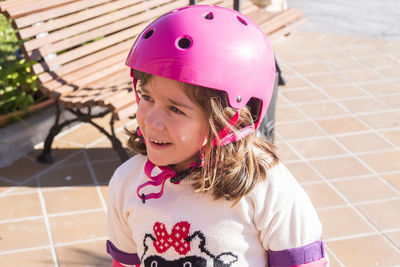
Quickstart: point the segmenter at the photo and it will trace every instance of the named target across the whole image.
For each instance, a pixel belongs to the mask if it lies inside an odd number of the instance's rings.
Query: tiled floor
[[[343,266],[400,266],[400,43],[336,35],[299,32],[274,43],[275,50],[287,81],[287,85],[279,89],[276,130],[276,144],[282,159],[295,175],[313,200],[324,226],[324,237],[332,267]],[[52,165],[41,165],[35,161],[36,151],[0,170],[0,266],[110,266],[110,261],[105,252],[104,243],[106,239],[105,219],[108,179],[120,162],[107,141],[94,129],[85,125],[79,125],[61,134],[55,143],[57,162]],[[119,128],[119,136],[124,137],[123,129]],[[119,124],[128,123],[133,128],[135,123],[126,121]]]

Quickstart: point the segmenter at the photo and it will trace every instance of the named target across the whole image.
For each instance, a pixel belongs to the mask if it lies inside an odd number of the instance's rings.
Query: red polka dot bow
[[[181,255],[186,255],[190,250],[190,243],[185,240],[188,236],[190,227],[190,224],[186,221],[182,221],[177,223],[173,226],[171,234],[169,234],[164,224],[159,222],[156,222],[153,227],[156,239],[153,244],[158,253],[163,253],[167,251],[172,246],[175,250],[175,251]]]

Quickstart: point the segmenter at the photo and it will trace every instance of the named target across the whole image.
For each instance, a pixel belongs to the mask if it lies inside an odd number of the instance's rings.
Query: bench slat
[[[110,9],[104,10],[107,14],[88,20],[82,21],[74,21],[75,25],[54,32],[44,37],[31,40],[25,42],[25,47],[26,51],[30,52],[35,49],[45,46],[40,52],[46,51],[48,53],[61,51],[76,44],[80,44],[97,37],[105,35],[108,33],[118,31],[118,27],[114,30],[110,29],[106,32],[102,34],[102,26],[112,24],[117,25],[121,23],[119,20],[124,19],[126,20],[131,19],[133,22],[129,25],[134,25],[135,22],[139,24],[140,19],[144,17],[143,15],[139,18],[136,19],[138,13],[145,11],[146,9],[165,2],[167,0],[156,0],[153,2],[144,2],[148,4],[139,4],[128,7],[126,6],[120,10],[114,10]],[[70,40],[71,44],[62,46],[63,41],[56,43],[61,40]],[[79,34],[84,35],[88,34],[89,36],[84,39],[79,39]],[[133,2],[135,3],[139,2],[138,0]],[[99,31],[90,31],[96,29]],[[148,21],[149,17],[146,18]]]
[[[74,61],[70,63],[64,64],[63,66],[52,72],[48,72],[48,70],[47,66],[44,66],[39,63],[34,65],[32,68],[35,74],[39,74],[38,78],[41,83],[44,83],[54,79],[53,76],[58,77],[63,77],[63,76],[73,72],[90,66],[98,61],[103,58],[107,58],[119,53],[124,52],[127,54],[134,41],[134,38],[132,38],[113,46],[97,52],[90,55]],[[51,75],[46,75],[48,73]]]
[[[290,24],[285,27],[280,29],[277,31],[276,31],[270,35],[270,39],[273,40],[277,39],[280,37],[289,35],[292,31],[298,28],[303,25],[307,22],[307,19],[305,18],[301,18],[301,19],[296,21],[296,22]]]
[[[84,9],[81,11],[65,16],[46,21],[41,24],[40,27],[35,26],[31,26],[20,30],[19,33],[21,39],[29,38],[43,32],[48,32],[52,31],[72,25],[81,21],[84,21],[101,15],[111,10],[122,8],[132,5],[133,1],[128,1],[124,0],[109,2],[109,0],[90,0],[90,2],[84,2],[88,8],[93,5],[92,1],[97,4],[108,2],[108,3],[90,8],[91,9]],[[23,18],[19,19],[16,19],[15,22],[18,25]],[[32,22],[28,25],[34,24],[36,22]],[[140,0],[134,1],[136,2]]]
[[[104,60],[97,62],[89,67],[84,68],[62,76],[62,79],[54,79],[47,73],[43,73],[43,75],[50,76],[48,79],[53,79],[43,84],[46,89],[50,91],[55,89],[66,84],[73,84],[77,80],[96,72],[100,71],[103,69],[108,68],[116,64],[122,64],[126,58],[127,51],[123,51],[125,52],[104,59]]]
[[[30,1],[24,1],[24,3],[20,5],[14,6],[9,6],[6,11],[7,17],[11,19],[14,19],[21,16],[50,9],[54,8],[55,7],[61,6],[65,4],[70,3],[77,1],[78,0],[50,0],[52,1],[44,0],[34,0]]]
[[[95,39],[102,36],[108,35],[138,24],[146,22],[152,16],[148,12],[134,15],[136,11],[141,11],[140,5],[125,9],[120,12],[114,12],[108,16],[104,16],[97,19],[99,21],[90,21],[76,25],[42,38],[29,41],[25,43],[25,49],[29,52],[38,47],[43,46],[43,48],[39,49],[39,53],[32,53],[32,60],[38,60],[39,55],[43,57],[51,53],[55,53]],[[60,39],[63,38],[67,38],[49,46],[48,44]],[[127,18],[117,21],[123,16],[127,16]],[[164,0],[157,0],[160,2],[164,2]],[[45,40],[43,39],[56,39],[54,40]],[[104,22],[105,26],[102,26]],[[96,28],[93,30],[89,29]]]
[[[302,16],[302,12],[297,10],[292,9],[288,9],[286,10],[281,12],[268,21],[264,21],[260,23],[260,26],[264,31],[267,35],[271,34],[275,31],[285,26],[291,22],[292,21],[294,21],[298,19]]]

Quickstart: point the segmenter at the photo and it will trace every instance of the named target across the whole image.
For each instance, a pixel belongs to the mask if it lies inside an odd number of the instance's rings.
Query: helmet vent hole
[[[153,35],[154,31],[154,29],[149,30],[146,34],[145,33],[144,39],[148,39]]]
[[[247,26],[248,25],[246,21],[242,18],[238,16],[237,17],[238,21],[244,25]]]
[[[210,12],[204,15],[204,17],[205,19],[210,20],[214,19],[214,16],[212,12]]]
[[[192,43],[190,39],[186,37],[182,37],[184,38],[179,39],[178,44],[179,48],[184,49],[186,49],[190,47]]]

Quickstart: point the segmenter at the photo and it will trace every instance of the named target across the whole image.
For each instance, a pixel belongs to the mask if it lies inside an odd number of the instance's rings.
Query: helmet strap
[[[222,146],[238,141],[248,135],[254,132],[255,132],[255,130],[253,126],[248,126],[239,130],[235,133],[232,133],[231,127],[233,127],[237,122],[239,118],[240,113],[239,109],[231,118],[226,126],[219,132],[218,137],[219,135],[219,141],[216,137],[213,141],[213,145],[216,146]]]

